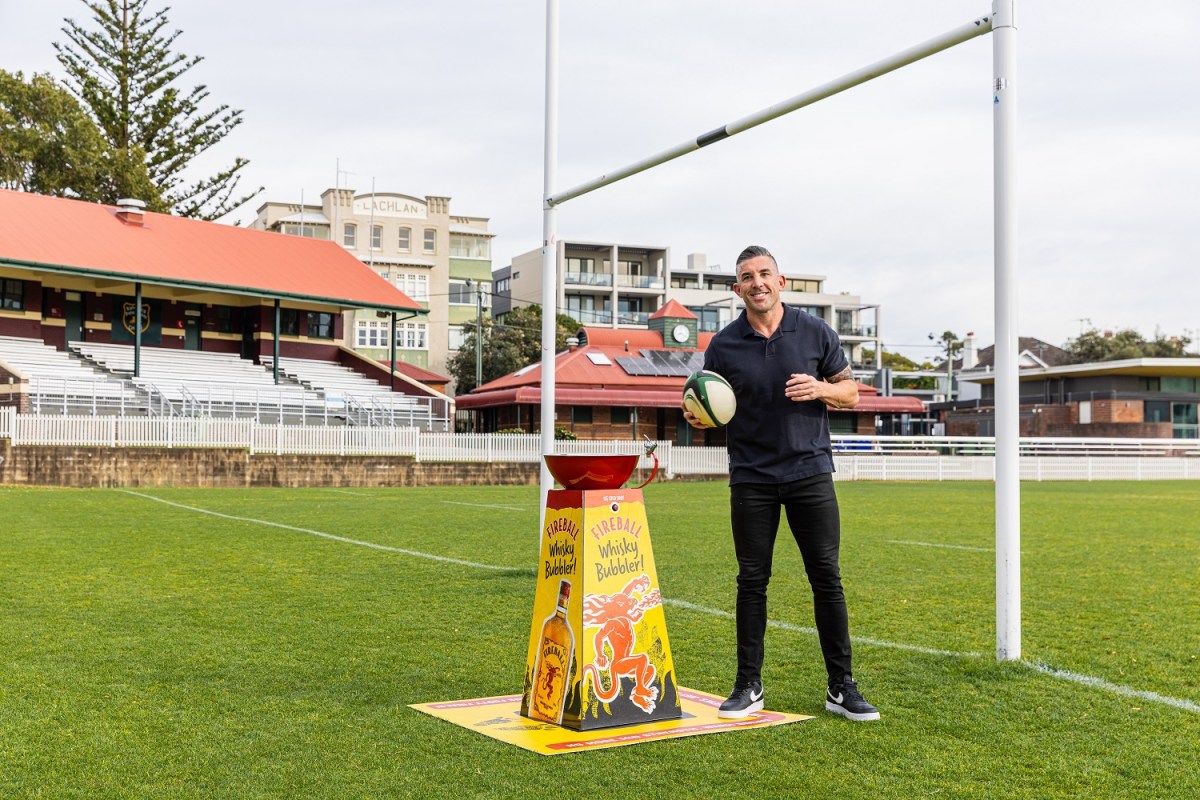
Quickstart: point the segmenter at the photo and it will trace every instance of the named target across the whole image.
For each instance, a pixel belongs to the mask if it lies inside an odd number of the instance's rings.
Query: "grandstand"
[[[346,312],[368,309],[390,322],[424,316],[428,311],[335,243],[150,213],[137,200],[122,200],[116,207],[0,189],[0,320],[0,405],[15,406],[21,414],[251,419],[258,423],[412,427],[446,431],[454,418],[453,400],[439,390],[358,354],[346,346]],[[271,366],[276,358],[284,369],[277,375]]]

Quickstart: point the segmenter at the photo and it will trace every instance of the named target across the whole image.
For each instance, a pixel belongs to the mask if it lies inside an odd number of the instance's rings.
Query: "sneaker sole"
[[[761,700],[750,704],[746,709],[726,710],[718,710],[718,718],[725,719],[741,719],[763,709],[765,703]]]
[[[827,701],[825,705],[826,710],[842,716],[852,721],[858,722],[875,721],[880,719],[880,715],[879,711],[863,713],[855,713],[837,704]]]

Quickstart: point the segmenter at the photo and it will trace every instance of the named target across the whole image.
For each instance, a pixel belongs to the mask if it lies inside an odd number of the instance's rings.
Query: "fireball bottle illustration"
[[[573,634],[566,618],[572,584],[566,580],[561,580],[556,610],[543,624],[529,706],[530,717],[548,722],[561,723],[567,681],[572,660],[574,644]]]

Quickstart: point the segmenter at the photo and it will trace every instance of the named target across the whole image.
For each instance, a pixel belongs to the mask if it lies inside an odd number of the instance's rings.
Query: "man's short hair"
[[[778,270],[777,263],[773,255],[764,247],[756,245],[752,245],[745,248],[739,255],[736,260],[735,266],[739,266],[746,261],[750,260],[757,257],[769,257]]]

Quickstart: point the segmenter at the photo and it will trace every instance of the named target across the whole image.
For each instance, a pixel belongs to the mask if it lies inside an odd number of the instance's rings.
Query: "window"
[[[810,315],[824,320],[824,308],[817,306],[813,306],[799,305],[801,306],[796,306],[799,310]]]
[[[449,283],[449,303],[454,304],[466,304],[475,305],[475,298],[474,287],[467,285],[466,281],[452,279]]]
[[[373,320],[365,320],[361,319],[356,321],[355,330],[355,346],[359,348],[385,348],[389,347],[387,339],[391,321],[377,319]]]
[[[24,297],[25,281],[5,278],[0,280],[0,310],[7,310],[22,311],[25,307]]]
[[[819,293],[821,290],[819,281],[793,278],[785,279],[784,291]]]
[[[382,249],[382,225],[372,225],[371,228],[370,247],[374,250],[378,250]]]
[[[301,225],[297,223],[284,223],[281,230],[284,234],[300,236],[307,238],[329,239],[329,231],[326,227],[309,224]]]
[[[390,327],[390,320],[382,319],[356,320],[355,337],[356,348],[367,348],[390,349],[388,334]],[[407,349],[427,349],[427,323],[397,322],[396,329],[396,347]]]
[[[495,292],[502,295],[510,292],[511,288],[511,278],[503,278],[495,283]]]
[[[1173,437],[1190,439],[1200,437],[1200,416],[1197,403],[1172,403]]]
[[[392,281],[395,286],[414,300],[422,302],[427,302],[429,298],[428,281],[428,275],[423,273],[398,273],[393,276]]]
[[[399,228],[398,237],[398,248],[400,252],[411,252],[411,227],[404,226]]]
[[[437,231],[433,228],[426,228],[424,231],[424,247],[423,252],[427,254],[436,254],[436,243]]]
[[[488,259],[490,255],[490,243],[488,238],[484,236],[450,234],[450,256],[458,258]]]
[[[347,248],[357,248],[357,225],[354,223],[345,223],[343,227],[343,245]]]
[[[610,411],[610,422],[614,425],[626,425],[631,423],[631,413],[629,407],[612,407]]]
[[[1200,391],[1200,380],[1195,378],[1187,377],[1168,376],[1161,378],[1160,383],[1161,391],[1173,393],[1195,393]]]
[[[593,409],[589,406],[572,406],[571,415],[572,424],[591,424],[593,419]]]
[[[280,310],[280,335],[299,335],[299,320],[300,312],[296,309],[289,309],[285,308]]]
[[[408,349],[426,349],[427,334],[427,323],[403,322],[396,325],[396,339],[397,347]]]
[[[320,312],[308,312],[306,322],[307,336],[315,338],[319,338],[330,339],[334,338],[334,316],[332,313]]]
[[[216,328],[218,332],[225,333],[233,333],[240,332],[241,328],[240,324],[242,315],[238,313],[238,309],[227,306],[218,306],[216,309]]]
[[[698,320],[698,331],[705,332],[715,332],[721,329],[721,318],[719,309],[700,306],[690,306],[687,308],[696,315]]]
[[[455,351],[461,349],[465,341],[465,334],[463,326],[450,326],[448,330],[448,350]]]

